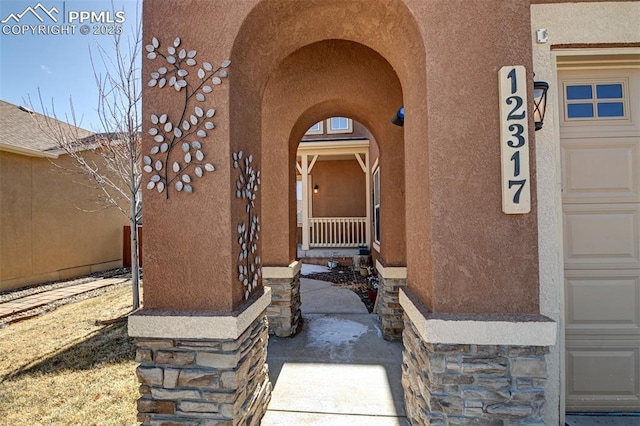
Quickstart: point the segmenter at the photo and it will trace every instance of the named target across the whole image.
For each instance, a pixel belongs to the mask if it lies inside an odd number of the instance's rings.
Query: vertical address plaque
[[[501,67],[499,74],[500,122],[501,169],[502,183],[502,209],[505,214],[522,214],[529,213],[531,208],[530,191],[528,131],[526,71],[523,65]]]

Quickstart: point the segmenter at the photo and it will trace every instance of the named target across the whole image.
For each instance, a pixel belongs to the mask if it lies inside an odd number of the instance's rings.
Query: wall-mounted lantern
[[[314,185],[313,189],[313,193],[316,194],[319,192],[319,187],[316,183],[316,185]]]
[[[396,114],[391,121],[393,124],[402,127],[404,124],[404,106],[401,106],[398,110]]]
[[[542,81],[534,81],[534,113],[535,131],[540,130],[543,126],[543,122],[546,110],[547,92],[549,88],[549,83]]]

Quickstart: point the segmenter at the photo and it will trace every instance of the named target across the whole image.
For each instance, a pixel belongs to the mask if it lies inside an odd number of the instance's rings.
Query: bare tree
[[[70,117],[65,114],[65,121],[57,117],[53,100],[49,111],[46,107],[38,90],[39,100],[43,115],[34,115],[40,129],[73,159],[78,171],[87,176],[100,193],[99,199],[103,206],[116,208],[129,219],[131,230],[131,247],[133,310],[140,307],[139,285],[140,273],[138,254],[139,250],[138,227],[141,223],[142,213],[141,186],[141,95],[140,70],[141,34],[139,20],[135,37],[124,46],[119,35],[114,36],[112,47],[107,51],[103,46],[97,45],[98,59],[96,63],[90,50],[91,61],[99,96],[97,110],[101,131],[86,138],[86,131],[79,127],[73,105],[70,100]],[[101,73],[98,68],[105,68]]]

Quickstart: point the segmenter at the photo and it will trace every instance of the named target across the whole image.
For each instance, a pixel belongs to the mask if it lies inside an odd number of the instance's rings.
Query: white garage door
[[[640,411],[640,69],[628,67],[617,69],[579,70],[559,70],[559,104],[564,110],[560,114],[562,163],[566,320],[566,373],[567,411]]]

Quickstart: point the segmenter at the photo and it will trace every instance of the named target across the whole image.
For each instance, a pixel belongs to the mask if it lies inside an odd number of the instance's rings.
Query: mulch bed
[[[315,273],[302,276],[305,278],[330,282],[339,287],[346,288],[356,293],[360,298],[367,308],[369,312],[373,312],[374,303],[370,301],[368,293],[368,283],[367,278],[362,276],[359,271],[353,271],[350,266],[339,266],[329,272]]]

